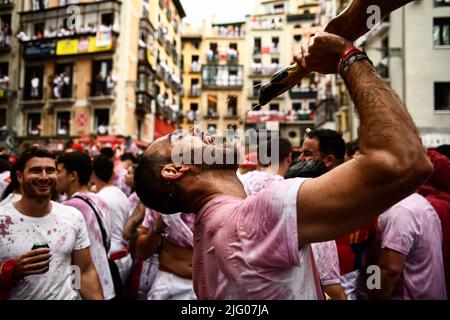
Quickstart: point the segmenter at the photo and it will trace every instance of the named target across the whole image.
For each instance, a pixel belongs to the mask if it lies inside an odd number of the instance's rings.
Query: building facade
[[[317,98],[317,77],[313,75],[307,77],[299,84],[287,92],[277,97],[264,106],[258,104],[260,86],[268,82],[277,71],[293,63],[293,55],[300,53],[300,45],[306,45],[308,40],[314,33],[317,27],[316,20],[320,8],[319,1],[294,0],[288,1],[281,0],[275,1],[260,0],[257,4],[254,14],[248,18],[248,26],[247,47],[252,49],[247,53],[248,69],[246,77],[246,88],[251,88],[247,95],[247,110],[251,110],[246,114],[245,123],[245,128],[280,130],[280,135],[289,139],[294,146],[299,147],[306,129],[314,127],[313,117]]]
[[[19,78],[18,68],[20,61],[19,48],[19,44],[14,35],[17,31],[19,27],[18,5],[13,0],[2,0],[0,3],[0,146],[13,148],[14,140],[17,133],[14,129],[14,121],[17,110],[17,97]]]
[[[158,129],[168,131],[177,120],[175,111],[179,105],[180,77],[179,69],[180,43],[179,24],[184,13],[179,1],[162,1],[150,0],[128,1],[109,0],[95,1],[33,1],[20,1],[20,24],[22,28],[18,34],[21,47],[19,111],[15,124],[22,140],[34,140],[59,141],[94,134],[100,136],[121,135],[149,141],[159,134]]]

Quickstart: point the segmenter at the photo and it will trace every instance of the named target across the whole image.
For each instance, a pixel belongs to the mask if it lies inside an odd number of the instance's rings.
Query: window
[[[261,109],[261,105],[259,104],[253,103],[252,105],[252,109],[250,110],[255,111],[260,111]]]
[[[259,92],[261,85],[261,81],[253,81],[252,92],[252,96],[255,97],[259,96]]]
[[[198,42],[194,42],[192,45],[194,49],[198,50],[200,47],[200,43]]]
[[[277,58],[272,58],[271,61],[272,64],[279,64],[279,59]]]
[[[63,136],[70,135],[70,121],[71,115],[70,111],[66,111],[62,112],[57,112],[56,131],[56,135],[60,135]]]
[[[94,112],[94,131],[99,135],[107,135],[109,130],[109,122],[110,114],[109,109],[96,109]]]
[[[273,111],[279,111],[279,104],[270,104],[270,110]]]
[[[215,124],[209,124],[208,127],[208,133],[212,134],[216,134],[217,130],[217,125]]]
[[[238,48],[238,47],[237,43],[230,43],[230,47],[229,45],[230,49],[232,49],[237,50]]]
[[[450,45],[450,18],[434,18],[433,23],[433,44],[436,46]]]
[[[308,106],[309,104],[309,109],[313,111],[316,109],[316,102],[309,102]]]
[[[199,110],[198,109],[198,104],[196,103],[191,103],[190,106],[190,110],[195,111]]]
[[[105,13],[101,15],[101,21],[102,25],[108,26],[113,25],[113,14],[111,13]]]
[[[237,114],[237,96],[228,96],[227,101],[227,116],[236,116]]]
[[[279,42],[279,38],[277,37],[272,37],[272,47],[273,49],[278,48]]]
[[[27,118],[27,135],[30,136],[39,136],[41,133],[42,128],[41,119],[41,113],[28,113]]]
[[[440,111],[444,110],[446,111],[450,111],[450,82],[435,82],[434,85],[435,111]]]
[[[207,105],[208,107],[207,112],[207,116],[211,117],[215,117],[218,116],[217,111],[217,96],[215,95],[208,95],[207,98]]]
[[[9,86],[9,64],[6,62],[2,63],[0,63],[0,88],[8,88]]]
[[[38,23],[35,23],[34,26],[34,36],[38,39],[42,39],[44,34],[44,25],[46,25],[42,22]]]
[[[24,97],[25,100],[39,99],[43,98],[43,66],[27,66],[25,70],[25,74]]]
[[[254,38],[254,53],[261,53],[261,38]]]
[[[105,60],[103,61],[94,61],[92,70],[93,72],[92,76],[91,93],[92,96],[96,96],[111,95],[115,84],[115,79],[112,73],[112,60]]]
[[[12,15],[9,14],[5,15],[1,15],[0,18],[0,26],[3,33],[3,37],[1,37],[0,42],[0,49],[4,48],[5,47],[10,46],[11,36],[12,35],[11,28],[11,16]]]
[[[294,111],[298,111],[301,110],[302,106],[302,105],[301,101],[300,103],[294,103],[292,104],[292,108]]]
[[[72,95],[72,76],[73,64],[70,63],[66,64],[55,64],[55,73],[52,80],[52,96],[54,99],[65,98],[70,98]]]
[[[450,6],[450,0],[434,0],[434,5],[435,7],[440,6]]]
[[[7,128],[7,109],[5,108],[1,108],[0,111],[0,130],[6,130]]]
[[[294,35],[294,41],[296,44],[300,44],[302,39],[302,36],[300,35]]]

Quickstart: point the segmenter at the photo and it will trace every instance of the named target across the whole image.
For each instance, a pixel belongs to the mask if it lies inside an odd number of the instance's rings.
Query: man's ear
[[[335,156],[333,154],[329,154],[324,157],[322,161],[323,161],[325,165],[328,169],[332,168],[335,164],[336,160]]]
[[[17,179],[20,185],[24,184],[23,183],[23,173],[19,171],[16,171],[16,173]]]
[[[171,163],[173,164],[168,164],[164,166],[161,172],[161,176],[166,180],[171,181],[175,181],[179,179],[187,173],[190,169],[190,167],[186,165],[179,164],[175,164]]]
[[[70,173],[69,174],[69,179],[71,183],[77,181],[78,181],[78,172],[74,171]]]

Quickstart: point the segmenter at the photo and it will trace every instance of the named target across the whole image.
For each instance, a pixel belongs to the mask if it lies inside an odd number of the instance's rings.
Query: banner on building
[[[112,41],[110,37],[107,42],[104,38],[100,38],[100,42],[98,42],[98,37],[90,36],[92,37],[80,39],[69,39],[61,40],[57,41],[56,50],[56,56],[72,55],[110,51],[112,48]]]

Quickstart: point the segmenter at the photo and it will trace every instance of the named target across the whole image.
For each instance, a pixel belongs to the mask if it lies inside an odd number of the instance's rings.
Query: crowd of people
[[[15,163],[1,160],[2,200],[0,207],[0,299],[146,299],[150,300],[193,299],[319,300],[412,299],[447,299],[449,290],[450,204],[450,164],[448,146],[425,150],[405,107],[389,86],[379,77],[365,54],[353,47],[351,42],[335,35],[320,33],[304,52],[294,60],[310,72],[334,73],[338,66],[361,119],[358,141],[346,145],[340,134],[332,130],[311,130],[303,139],[300,156],[293,158],[293,148],[289,141],[274,135],[260,140],[255,154],[248,154],[242,162],[237,160],[236,144],[214,142],[214,138],[196,128],[183,132],[175,132],[155,140],[139,158],[127,151],[115,162],[115,151],[108,147],[92,152],[73,145],[57,157],[42,146],[33,146],[25,150]],[[192,155],[207,150],[235,161],[223,163],[205,161],[192,163],[185,157],[175,160],[173,155]],[[377,280],[370,284],[373,268]]]

